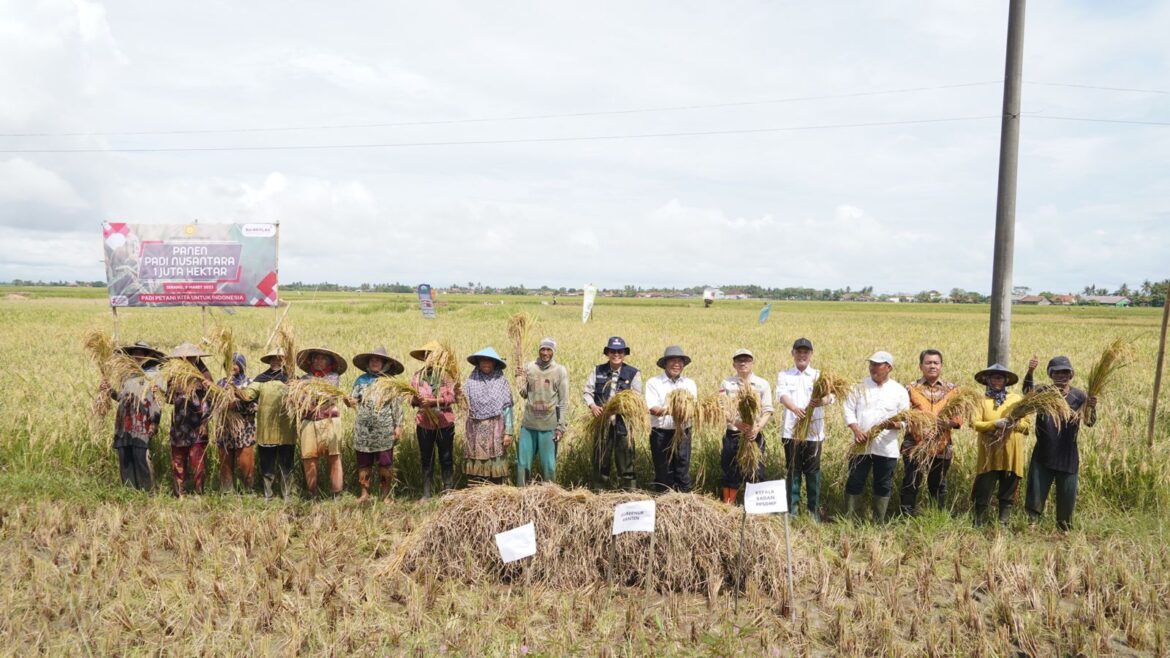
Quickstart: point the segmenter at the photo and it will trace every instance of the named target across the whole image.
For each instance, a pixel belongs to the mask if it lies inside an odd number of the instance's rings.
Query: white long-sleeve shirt
[[[665,407],[668,396],[675,390],[684,390],[697,400],[697,387],[694,381],[689,378],[680,375],[677,379],[672,380],[664,373],[650,379],[645,386],[645,398],[648,409],[659,407]],[[652,428],[661,429],[675,429],[673,418],[668,414],[661,416],[650,415],[650,424]]]
[[[794,367],[779,373],[775,392],[777,401],[783,409],[782,438],[793,438],[793,431],[797,421],[797,416],[784,405],[782,399],[786,394],[795,406],[804,409],[810,403],[814,383],[821,372],[809,365],[802,371]],[[812,412],[807,441],[824,441],[824,407],[816,407]]]
[[[847,397],[843,406],[845,421],[847,425],[857,424],[862,432],[867,432],[873,427],[895,415],[910,408],[909,396],[905,387],[891,378],[880,386],[867,376],[860,384],[854,386]],[[885,429],[876,437],[865,444],[860,454],[897,458],[900,456],[898,440],[899,429]]]
[[[774,411],[773,398],[770,384],[764,379],[752,373],[750,384],[760,401],[761,411],[761,416],[770,416]],[[734,375],[723,380],[720,387],[720,393],[728,396],[733,402],[739,393],[742,383],[739,375]],[[731,404],[729,409],[731,417],[727,425],[727,429],[735,429],[734,422],[743,422],[734,404]],[[767,423],[760,423],[758,418],[755,423],[761,427]]]

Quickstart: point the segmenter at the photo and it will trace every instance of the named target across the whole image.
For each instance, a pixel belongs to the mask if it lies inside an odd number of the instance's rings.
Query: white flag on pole
[[[747,483],[744,498],[745,511],[749,514],[772,514],[788,512],[786,486],[785,479],[756,483]]]
[[[653,499],[620,504],[615,507],[612,532],[614,536],[627,532],[654,532],[656,519],[656,503]]]
[[[537,548],[534,523],[530,522],[522,526],[496,534],[495,539],[503,563],[510,563],[536,554]]]

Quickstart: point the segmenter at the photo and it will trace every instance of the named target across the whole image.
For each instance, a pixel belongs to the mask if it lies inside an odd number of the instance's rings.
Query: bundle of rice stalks
[[[741,585],[746,589],[757,589],[766,595],[780,596],[785,590],[782,538],[775,523],[755,516],[745,519],[742,582],[736,562],[741,519],[738,511],[698,494],[671,493],[657,497],[655,551],[651,556],[649,533],[627,533],[613,538],[611,531],[615,505],[645,498],[645,494],[631,493],[593,494],[583,490],[567,491],[553,484],[524,487],[482,486],[452,492],[443,498],[441,507],[404,541],[397,555],[386,565],[386,570],[473,584],[502,583],[530,583],[563,589],[592,587],[610,580],[624,585],[642,585],[653,568],[656,591],[704,593],[713,601],[721,591]],[[509,564],[501,563],[493,535],[533,521],[537,537],[537,555]],[[795,559],[793,565],[797,579],[807,567],[807,560]],[[792,547],[799,557],[800,545]]]
[[[687,427],[696,425],[698,413],[698,404],[695,398],[686,390],[676,389],[669,394],[665,402],[666,413],[670,416],[674,425],[674,431],[672,435],[669,454],[673,458],[686,436],[685,431]]]
[[[807,440],[816,407],[815,402],[830,396],[841,398],[848,394],[852,383],[847,379],[827,371],[821,371],[814,382],[810,397],[810,401],[804,410],[804,416],[798,420],[794,427],[793,436],[793,441],[802,441]]]
[[[344,402],[347,396],[346,392],[322,379],[313,378],[290,380],[284,401],[286,412],[295,419],[313,418],[323,411],[333,408]]]
[[[936,417],[936,427],[933,433],[925,437],[913,435],[916,440],[908,454],[911,461],[921,466],[928,465],[946,448],[945,443],[949,435],[947,431],[956,417],[962,422],[969,420],[980,408],[984,393],[969,387],[958,387],[952,392]]]
[[[233,333],[231,329],[226,327],[216,327],[209,338],[210,350],[223,368],[224,376],[230,378],[234,362],[235,348]]]
[[[1113,377],[1116,371],[1129,365],[1134,357],[1134,349],[1132,345],[1120,337],[1107,346],[1098,360],[1089,371],[1086,384],[1086,395],[1090,397],[1097,397],[1101,395]],[[1089,419],[1090,409],[1087,405],[1081,408],[1080,412],[1082,421],[1086,423]]]
[[[755,440],[749,440],[746,435],[741,433],[735,457],[737,467],[745,480],[755,482],[764,458],[762,450]]]
[[[191,397],[199,390],[207,387],[209,383],[203,372],[186,360],[179,358],[170,358],[165,361],[159,370],[162,380],[166,385],[166,389],[169,400],[173,400],[175,396]]]
[[[871,441],[895,423],[904,423],[906,431],[922,440],[931,440],[937,432],[938,426],[937,417],[930,413],[915,409],[909,409],[892,415],[886,422],[878,424],[868,430],[867,437]]]
[[[404,406],[409,406],[413,400],[419,397],[419,391],[408,380],[383,376],[376,378],[374,383],[370,387],[370,391],[367,395],[373,398],[375,408],[380,410],[392,402],[397,401]],[[441,419],[434,408],[420,407],[421,411],[431,424],[438,425]]]
[[[174,402],[176,396],[191,398],[198,396],[205,397],[210,407],[212,420],[222,429],[231,433],[238,432],[244,421],[239,409],[234,387],[221,387],[212,384],[199,369],[184,359],[175,358],[166,360],[160,370],[160,379],[166,385],[167,400]]]
[[[103,332],[98,330],[88,330],[83,338],[83,349],[98,369],[101,383],[110,384],[109,363],[114,356],[116,348],[111,338]],[[92,405],[92,411],[95,416],[103,418],[108,414],[112,407],[112,398],[102,390],[98,390]]]
[[[295,373],[296,357],[297,352],[294,332],[292,327],[288,325],[282,325],[278,331],[277,338],[278,344],[282,353],[284,366],[286,372]]]
[[[1075,418],[1075,414],[1071,409],[1060,390],[1051,385],[1042,385],[1025,394],[1022,399],[1008,410],[1007,417],[1015,423],[1031,415],[1038,414],[1044,415],[1051,419],[1058,430],[1066,423],[1071,421]]]
[[[456,405],[465,402],[462,389],[462,379],[459,361],[453,348],[447,339],[438,340],[439,348],[428,353],[424,363],[424,370],[436,369],[442,373],[442,377],[454,382]]]
[[[595,417],[590,414],[584,432],[593,442],[595,450],[600,450],[605,431],[613,418],[621,417],[627,429],[627,444],[632,448],[637,437],[645,436],[648,432],[648,410],[643,396],[630,388],[614,394],[602,408],[602,413]]]
[[[716,393],[710,393],[699,398],[697,405],[696,422],[697,430],[714,429],[722,431],[728,420],[728,411],[726,403],[727,398]]]
[[[509,319],[507,327],[507,338],[511,342],[513,350],[513,367],[518,368],[524,363],[524,344],[531,329],[535,323],[534,319],[526,312],[519,312],[512,315]]]
[[[745,386],[741,386],[733,401],[733,405],[741,422],[745,424],[752,425],[756,422],[761,410],[761,403],[759,397],[754,388],[749,385]]]

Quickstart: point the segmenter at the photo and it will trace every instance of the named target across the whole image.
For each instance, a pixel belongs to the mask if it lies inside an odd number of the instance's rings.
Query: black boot
[[[445,469],[442,474],[442,492],[444,493],[454,489],[453,480],[453,473],[451,469]]]
[[[422,486],[422,496],[421,496],[423,500],[431,498],[432,492],[432,479],[429,477],[423,479]]]
[[[983,504],[977,503],[974,506],[974,526],[984,526],[987,522],[987,517],[988,505],[984,503]]]
[[[1000,524],[1004,526],[1008,525],[1010,521],[1010,514],[1014,504],[1010,502],[1000,501],[998,519]]]

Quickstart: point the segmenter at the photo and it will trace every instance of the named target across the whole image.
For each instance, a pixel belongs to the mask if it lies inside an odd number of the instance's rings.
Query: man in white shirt
[[[663,355],[656,363],[664,373],[651,379],[645,384],[645,399],[650,415],[650,450],[655,472],[655,488],[662,492],[673,490],[689,492],[692,486],[689,471],[691,452],[692,428],[690,424],[683,428],[677,428],[667,406],[668,397],[675,391],[682,391],[697,402],[697,387],[694,381],[684,376],[682,371],[692,361],[679,346],[673,345],[666,348]],[[683,433],[677,447],[672,446],[676,430]]]
[[[845,515],[856,518],[857,504],[872,469],[873,473],[873,518],[876,523],[884,522],[893,486],[893,476],[899,457],[898,430],[905,428],[903,423],[889,420],[896,414],[910,408],[909,397],[905,388],[889,376],[895,362],[891,354],[878,350],[868,360],[869,376],[851,390],[843,406],[845,421],[854,436],[854,453],[851,457],[845,491]],[[872,440],[867,434],[873,427],[881,430]]]
[[[736,374],[723,380],[720,389],[720,395],[726,397],[725,402],[728,413],[728,423],[723,440],[721,453],[722,481],[722,497],[724,502],[734,506],[740,485],[744,480],[759,481],[764,477],[763,459],[755,473],[741,473],[735,458],[741,440],[755,441],[763,455],[765,447],[761,430],[768,423],[774,410],[771,388],[766,380],[753,374],[754,356],[750,350],[740,348],[733,355],[733,364]],[[749,387],[759,399],[761,408],[757,417],[748,422],[740,416],[735,401],[741,390]]]
[[[819,498],[821,478],[821,455],[824,436],[824,405],[833,403],[832,395],[813,402],[811,398],[814,383],[819,375],[819,370],[811,366],[813,351],[812,343],[806,338],[799,338],[794,343],[791,350],[794,366],[778,374],[776,389],[777,400],[784,409],[781,436],[785,454],[788,485],[788,508],[794,517],[799,510],[802,475],[807,489],[807,507],[813,520],[820,521]],[[814,406],[806,437],[794,437],[794,429],[799,420],[805,417],[810,401]]]

